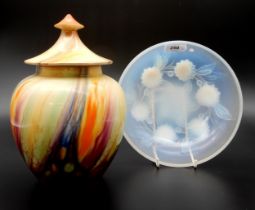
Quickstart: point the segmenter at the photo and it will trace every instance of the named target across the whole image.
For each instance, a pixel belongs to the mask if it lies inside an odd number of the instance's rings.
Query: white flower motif
[[[194,76],[193,73],[194,64],[191,61],[187,60],[181,60],[181,61],[177,63],[174,70],[175,72],[176,77],[180,80],[182,81],[186,81],[190,79]]]
[[[154,134],[154,138],[158,143],[162,143],[164,144],[165,142],[174,141],[177,139],[177,136],[174,130],[171,126],[167,125],[162,125],[160,126],[156,129],[156,130]]]
[[[148,106],[144,103],[140,103],[142,102],[138,103],[132,107],[131,112],[131,113],[135,120],[139,121],[143,121],[147,119],[148,119],[149,114],[149,110]]]
[[[198,103],[199,104],[203,106],[210,107],[212,107],[219,103],[220,93],[218,89],[213,85],[210,85],[206,84],[202,86],[198,89],[198,90],[195,96]]]
[[[194,136],[196,138],[206,138],[208,135],[210,131],[209,126],[207,120],[208,122],[208,119],[204,119],[200,117],[196,118],[195,118],[188,123],[188,130],[191,136]]]
[[[162,79],[162,75],[160,69],[156,67],[151,67],[144,69],[143,73],[141,77],[141,81],[144,86],[148,88],[153,88],[157,86],[161,83]]]

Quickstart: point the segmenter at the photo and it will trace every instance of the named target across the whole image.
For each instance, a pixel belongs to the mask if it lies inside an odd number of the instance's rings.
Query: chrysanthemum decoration
[[[145,123],[150,130],[154,140],[153,147],[153,154],[154,152],[156,163],[158,160],[156,146],[162,144],[166,146],[177,142],[180,143],[182,142],[186,144],[193,142],[204,141],[209,138],[212,132],[213,123],[217,122],[217,120],[231,120],[231,115],[227,108],[221,104],[221,99],[222,95],[215,82],[218,78],[214,70],[216,64],[209,64],[197,66],[190,60],[186,59],[182,60],[169,62],[161,58],[157,58],[154,65],[144,69],[141,78],[141,87],[144,93],[143,96],[139,97],[140,103],[133,105],[131,112],[134,119],[142,123]],[[157,95],[163,96],[161,93],[165,91],[165,87],[172,88],[171,93],[183,87],[187,94],[181,94],[175,93],[175,95],[181,99],[182,103],[178,108],[179,112],[181,107],[180,120],[178,120],[168,115],[170,124],[160,124],[157,120]],[[190,114],[191,106],[195,105],[196,108]],[[193,155],[191,149],[189,150],[192,161],[194,161]],[[177,100],[174,98],[169,98],[169,104],[172,100]],[[174,108],[174,106],[170,106],[169,107]]]
[[[138,103],[134,105],[133,106],[131,110],[131,112],[132,116],[136,119],[134,120],[140,121],[144,121],[148,119],[149,115],[149,109],[147,105],[145,104],[147,103],[145,103],[141,102],[143,103]]]
[[[188,60],[181,60],[180,62],[176,63],[176,65],[174,69],[175,74],[178,79],[185,82],[185,81],[190,80],[193,76],[194,75],[193,72],[194,66],[192,62]]]
[[[196,95],[196,97],[195,95],[197,101],[199,105],[209,107],[213,107],[217,104],[219,103],[220,93],[218,89],[213,85],[210,85],[206,84],[202,86],[197,90]]]
[[[156,67],[151,67],[144,69],[143,73],[141,77],[141,81],[144,86],[148,88],[154,88],[156,87],[161,83],[162,79],[162,75],[160,69]]]
[[[177,136],[174,129],[171,126],[167,125],[163,125],[159,126],[155,131],[154,136],[155,141],[160,144],[163,143],[167,144],[167,143],[171,141],[175,141],[177,138]]]
[[[190,135],[191,136],[196,139],[199,138],[206,138],[209,134],[210,131],[208,123],[208,119],[206,118],[199,117],[191,120],[188,124],[188,131]]]

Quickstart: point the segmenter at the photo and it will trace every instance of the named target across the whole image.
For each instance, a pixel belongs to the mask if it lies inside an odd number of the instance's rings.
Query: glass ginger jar
[[[23,158],[30,169],[38,178],[56,175],[93,176],[101,175],[105,170],[111,161],[117,149],[122,137],[122,132],[125,119],[125,101],[123,92],[120,86],[116,81],[102,73],[101,65],[107,65],[113,62],[94,53],[86,47],[80,39],[77,30],[82,29],[84,26],[76,21],[69,13],[64,19],[54,26],[62,31],[56,43],[49,49],[45,52],[31,59],[25,60],[25,64],[36,65],[36,73],[22,80],[17,86],[12,96],[10,108],[10,119],[12,131],[16,144]]]

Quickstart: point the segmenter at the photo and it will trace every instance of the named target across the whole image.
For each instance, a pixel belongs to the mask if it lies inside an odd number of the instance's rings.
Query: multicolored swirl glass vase
[[[12,130],[16,144],[26,163],[34,174],[39,177],[51,176],[55,175],[94,176],[101,175],[105,170],[111,161],[117,149],[122,137],[122,132],[125,119],[125,101],[122,89],[116,81],[102,73],[101,65],[111,64],[112,61],[97,55],[91,51],[83,44],[76,31],[84,27],[68,14],[64,19],[55,25],[55,27],[61,29],[61,35],[57,41],[50,49],[36,57],[26,60],[25,63],[38,66],[35,74],[26,78],[19,83],[14,92],[11,100],[10,115],[10,119]]]

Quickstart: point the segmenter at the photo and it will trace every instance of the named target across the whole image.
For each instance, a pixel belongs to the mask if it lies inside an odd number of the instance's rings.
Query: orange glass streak
[[[24,83],[20,86],[18,88],[15,92],[15,93],[12,98],[11,111],[11,117],[14,117],[15,113],[15,111],[14,111],[16,107],[17,101],[19,99],[19,95],[20,95],[24,87],[28,82],[29,84],[29,81],[28,81]]]
[[[97,105],[94,100],[94,93],[91,93],[91,94],[88,92],[87,100],[86,105],[86,111],[85,109],[86,115],[85,123],[84,128],[82,125],[81,128],[81,132],[79,137],[79,141],[78,156],[80,161],[85,157],[89,150],[91,146],[93,139],[93,129],[96,121]]]
[[[20,96],[24,88],[30,81],[26,81],[17,88],[13,96],[12,97],[10,108],[10,110],[11,124],[15,124],[19,121],[20,115],[20,108],[21,108],[19,104],[20,102],[18,101],[23,99],[21,98],[20,97]],[[15,126],[11,126],[12,132],[12,133],[15,138],[14,138],[17,145],[20,151],[22,151],[20,139],[20,132],[19,128]],[[19,106],[17,109],[16,107],[19,105]]]

